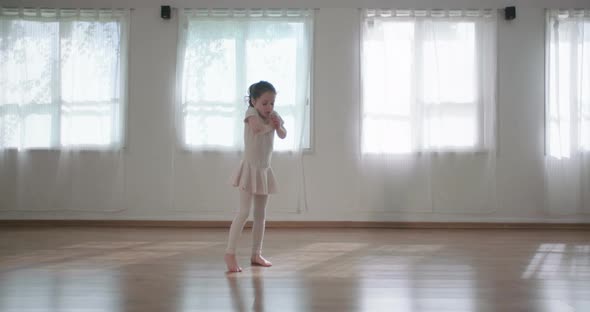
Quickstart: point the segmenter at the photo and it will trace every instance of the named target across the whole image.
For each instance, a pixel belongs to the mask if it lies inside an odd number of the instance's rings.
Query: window
[[[547,45],[546,72],[547,85],[546,92],[546,151],[548,155],[557,158],[568,158],[577,152],[590,150],[590,14],[582,10],[547,10],[547,19],[546,44]]]
[[[459,11],[427,10],[364,10],[362,31],[362,153],[367,154],[381,153],[392,154],[442,150],[463,151],[479,151],[488,149],[494,142],[495,90],[495,37],[496,17],[492,10]]]
[[[183,146],[192,149],[221,150],[239,150],[243,143],[243,117],[248,104],[245,99],[250,84],[263,80],[271,82],[277,90],[275,109],[283,118],[289,134],[285,140],[277,140],[274,148],[278,150],[291,150],[310,147],[310,55],[312,39],[312,12],[307,10],[214,10],[201,9],[197,10],[186,10],[181,14],[178,73],[179,101],[177,111],[179,130],[178,135]]]
[[[81,147],[93,148],[118,147],[122,142],[122,113],[125,106],[126,80],[126,55],[128,10],[64,10],[42,9],[4,9],[0,11],[0,110],[0,148],[12,148],[19,149],[42,148]]]

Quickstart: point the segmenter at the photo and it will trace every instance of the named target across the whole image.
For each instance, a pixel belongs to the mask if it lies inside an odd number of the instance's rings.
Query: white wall
[[[16,209],[16,201],[0,199],[0,219],[144,219],[167,220],[231,220],[232,210],[237,204],[237,192],[225,183],[238,156],[222,157],[214,153],[199,156],[176,150],[174,142],[173,108],[177,26],[175,17],[167,22],[159,17],[159,6],[163,4],[181,7],[317,7],[315,28],[314,123],[314,151],[304,156],[309,211],[301,214],[289,212],[293,194],[281,194],[271,198],[268,215],[269,220],[442,221],[514,222],[590,222],[590,215],[548,215],[543,209],[544,27],[544,7],[590,7],[588,1],[500,1],[441,0],[437,1],[282,0],[171,1],[166,2],[133,0],[121,1],[46,1],[3,1],[3,6],[84,7],[133,7],[130,31],[128,141],[120,169],[124,176],[119,212],[99,212],[99,203],[84,211],[26,211]],[[501,8],[507,5],[517,5],[517,19],[509,22],[498,19],[498,88],[499,152],[497,160],[497,174],[498,206],[495,211],[484,213],[464,213],[372,212],[358,206],[358,183],[355,179],[355,160],[358,152],[359,108],[359,17],[357,7],[367,7],[434,8]],[[17,192],[7,177],[14,173],[14,168],[2,168],[4,192]],[[40,154],[35,159],[39,167],[52,167],[51,155]],[[281,175],[279,158],[276,170],[280,184],[290,186],[289,178]],[[67,197],[72,195],[57,190],[53,197]],[[93,183],[88,183],[83,193],[92,194]],[[48,186],[37,183],[39,190]]]

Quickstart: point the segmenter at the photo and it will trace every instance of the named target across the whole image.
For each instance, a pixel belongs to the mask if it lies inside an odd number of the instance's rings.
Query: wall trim
[[[590,230],[590,223],[510,223],[502,222],[498,223],[494,222],[382,222],[360,221],[266,221],[266,228],[373,228],[396,229],[540,229],[545,230],[549,229],[572,230]],[[229,228],[231,221],[180,221],[158,220],[0,220],[0,227],[65,227],[69,226],[78,227],[175,227],[198,228]],[[246,227],[251,227],[251,220],[246,225]]]

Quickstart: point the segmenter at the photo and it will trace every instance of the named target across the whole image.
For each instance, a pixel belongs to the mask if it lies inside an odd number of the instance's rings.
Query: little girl
[[[240,210],[232,222],[229,233],[228,244],[224,258],[227,267],[230,272],[241,272],[242,268],[238,265],[235,253],[237,242],[248,217],[253,202],[254,205],[253,238],[253,244],[251,260],[251,264],[269,267],[273,264],[261,256],[262,243],[265,227],[265,211],[268,198],[268,194],[277,193],[277,185],[270,165],[275,131],[281,140],[286,137],[286,131],[283,125],[283,120],[277,113],[273,111],[276,92],[272,84],[265,81],[261,81],[250,86],[248,99],[249,105],[244,118],[244,155],[239,167],[232,178],[232,185],[240,189]]]

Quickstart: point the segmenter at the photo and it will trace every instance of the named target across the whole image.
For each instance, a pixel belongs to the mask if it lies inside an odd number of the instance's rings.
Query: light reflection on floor
[[[542,279],[560,276],[568,276],[574,278],[590,278],[590,245],[545,244],[541,244],[521,277],[525,279],[536,278]]]
[[[102,271],[94,271],[94,274],[83,276],[66,272],[53,272],[45,270],[29,270],[25,271],[9,272],[1,275],[0,284],[0,311],[7,312],[52,311],[75,311],[84,309],[84,311],[120,311],[121,303],[121,295],[119,277],[110,270]]]
[[[0,252],[0,312],[56,311],[179,311],[401,311],[590,311],[590,241],[582,233],[572,241],[547,240],[550,235],[537,239],[526,236],[516,243],[503,237],[461,235],[455,232],[446,232],[442,235],[435,232],[402,232],[405,236],[397,241],[382,238],[383,231],[374,236],[360,237],[343,230],[339,234],[305,233],[276,234],[265,249],[267,257],[275,264],[272,268],[252,267],[246,263],[249,248],[245,243],[238,251],[245,272],[225,274],[222,256],[225,246],[226,232],[207,233],[207,240],[191,240],[190,237],[201,237],[190,231],[171,240],[160,240],[157,234],[146,230],[146,235],[140,239],[94,240],[81,239],[73,244],[48,243],[37,249],[10,248],[10,244],[0,238],[0,243],[8,247]],[[295,234],[302,234],[297,240],[288,240]],[[511,232],[517,242],[520,232]]]
[[[560,243],[553,243],[551,244],[541,244],[523,273],[521,278],[535,281],[538,285],[538,294],[540,297],[547,298],[544,305],[538,307],[539,311],[585,311],[590,310],[590,245],[584,245]]]

